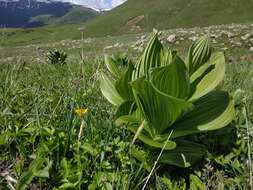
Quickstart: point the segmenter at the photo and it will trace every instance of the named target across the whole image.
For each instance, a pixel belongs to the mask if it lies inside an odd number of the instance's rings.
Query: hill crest
[[[84,22],[94,17],[99,13],[89,8],[79,6],[64,2],[47,0],[0,0],[0,26],[5,27],[18,27],[25,28],[42,26],[48,24],[55,24],[62,23],[66,24],[73,23]]]

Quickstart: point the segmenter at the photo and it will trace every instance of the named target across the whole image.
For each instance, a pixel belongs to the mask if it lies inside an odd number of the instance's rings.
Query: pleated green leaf
[[[180,140],[176,141],[176,148],[172,150],[163,152],[163,153],[159,161],[161,163],[173,165],[180,167],[186,168],[192,165],[193,165],[200,160],[201,160],[206,153],[205,148],[204,146],[190,141],[183,140]]]
[[[149,137],[145,135],[144,134],[143,132],[138,135],[138,139],[145,143],[146,144],[152,147],[157,148],[163,148],[165,143],[165,140],[164,142],[160,142],[156,141]],[[167,143],[165,147],[165,150],[171,150],[175,149],[177,145],[176,144],[175,142],[171,141],[167,141]],[[136,133],[138,131],[133,131],[133,130],[131,131]]]
[[[178,117],[188,110],[192,109],[192,104],[184,100],[180,99],[161,93],[154,89],[150,82],[143,78],[142,78],[132,82],[132,85],[136,102],[138,107],[146,120],[149,123],[153,130],[153,134],[160,134],[174,123]]]
[[[109,72],[115,77],[119,77],[121,76],[121,72],[120,70],[112,58],[107,55],[105,55],[105,60],[104,58],[105,64]]]
[[[134,133],[135,134],[137,133],[139,128],[141,124],[145,124],[145,126],[143,126],[143,130],[139,133],[138,134],[137,138],[146,144],[152,147],[157,148],[163,148],[164,144],[168,137],[165,139],[166,140],[160,141],[160,139],[155,136],[152,138],[150,134],[150,127],[149,127],[147,122],[144,123],[136,118],[132,116],[126,115],[127,116],[122,116],[117,119],[116,121],[116,125],[119,126],[123,125],[127,125],[127,129]],[[176,147],[176,143],[172,141],[168,141],[167,146],[166,144],[165,150],[171,150],[175,148]]]
[[[223,79],[225,74],[225,58],[223,53],[214,53],[211,57],[209,63],[205,65],[204,65],[196,72],[191,76],[191,87],[193,94],[190,100],[195,100],[214,90]]]
[[[163,47],[161,54],[161,61],[160,66],[165,66],[171,64],[175,57],[177,53],[177,52],[171,49],[169,49],[165,47]]]
[[[130,124],[128,125],[133,125],[137,126],[140,125],[141,121],[136,118],[136,117],[129,115],[123,115],[125,116],[120,116],[122,117],[117,118],[115,122],[117,126],[127,125]]]
[[[133,64],[131,63],[129,63],[127,71],[123,74],[122,75],[116,82],[115,87],[118,92],[123,99],[127,101],[128,100],[133,100],[133,94],[132,89],[130,83],[132,79],[132,75],[134,68]]]
[[[118,107],[116,112],[115,117],[118,118],[122,116],[130,114],[131,111],[134,105],[134,102],[130,101],[126,101],[124,102]]]
[[[135,133],[137,132],[139,127],[145,119],[143,118],[137,118],[141,116],[136,117],[134,113],[133,115],[125,115],[120,117],[116,119],[116,125],[119,126],[126,125],[131,132]],[[153,132],[152,133],[152,128],[147,124],[149,123],[145,122],[145,127],[144,125],[143,131],[145,131],[147,136],[155,136]],[[164,141],[164,139],[158,138],[157,138],[154,140]]]
[[[100,82],[100,87],[101,91],[104,96],[111,104],[119,106],[120,105],[124,102],[123,98],[120,96],[115,87],[115,81],[106,76],[104,73],[101,73]]]
[[[227,92],[221,91],[213,91],[194,102],[194,109],[186,114],[177,121],[172,127],[174,131],[171,138],[176,138],[192,134],[203,132],[220,129],[226,126],[233,120],[235,113],[233,102],[229,96]]]
[[[190,76],[196,71],[204,64],[209,60],[212,53],[212,48],[210,45],[210,41],[209,37],[205,36],[201,38],[194,43],[192,45],[189,50],[188,54],[187,63],[189,71]]]
[[[163,48],[163,46],[158,39],[157,33],[156,35],[155,33],[149,42],[142,56],[137,64],[134,74],[133,78],[134,80],[144,76],[147,78],[149,78],[149,72],[150,68],[154,68],[161,65],[162,60]]]
[[[148,132],[149,131],[148,127],[148,123],[145,122],[145,125],[141,132],[138,130],[141,125],[137,125],[133,123],[129,123],[127,129],[134,133],[137,137],[139,140],[148,145],[154,148],[163,148],[164,144],[165,144],[168,137],[164,141],[160,141],[160,139],[155,137],[151,137]],[[176,143],[173,141],[169,140],[166,145],[165,148],[165,150],[171,150],[176,148]]]
[[[177,56],[175,56],[175,57],[172,62],[172,63],[166,66],[157,68],[158,69],[153,69],[151,73],[151,82],[153,86],[153,87],[166,94],[177,98],[186,99],[188,98],[190,91],[190,81],[187,69],[183,61]]]

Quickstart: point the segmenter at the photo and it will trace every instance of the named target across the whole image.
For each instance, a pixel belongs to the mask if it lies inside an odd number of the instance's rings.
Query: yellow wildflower
[[[88,111],[88,108],[77,108],[79,109],[75,109],[74,112],[80,117],[82,117],[86,115]]]

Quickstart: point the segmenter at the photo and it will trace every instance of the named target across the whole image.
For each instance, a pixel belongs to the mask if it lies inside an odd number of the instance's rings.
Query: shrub
[[[202,37],[189,48],[188,55],[186,61],[179,57],[176,51],[167,48],[162,45],[159,40],[157,34],[154,34],[148,44],[143,54],[135,65],[128,61],[128,66],[123,68],[118,67],[120,64],[111,59],[107,58],[105,62],[108,70],[108,75],[102,72],[100,81],[102,93],[108,101],[117,107],[116,118],[116,124],[120,126],[125,124],[129,130],[135,134],[135,138],[137,138],[147,145],[155,158],[163,147],[165,151],[159,161],[162,163],[174,165],[181,167],[188,167],[195,163],[205,155],[206,149],[203,145],[199,144],[192,140],[196,134],[219,129],[228,125],[234,119],[234,107],[232,99],[226,91],[216,90],[217,85],[222,81],[225,73],[225,59],[223,53],[215,52],[210,45],[208,37]]]
[[[67,54],[64,52],[60,50],[54,49],[56,50],[52,50],[48,52],[47,57],[47,58],[49,62],[50,63],[54,65],[62,65],[66,64]]]

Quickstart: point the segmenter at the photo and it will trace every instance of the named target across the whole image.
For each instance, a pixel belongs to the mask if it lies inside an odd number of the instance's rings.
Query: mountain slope
[[[99,14],[99,13],[89,8],[84,7],[75,5],[72,5],[72,7],[67,13],[60,17],[58,17],[51,15],[40,15],[32,18],[31,21],[36,22],[42,22],[43,24],[52,25],[52,24],[56,25],[63,24],[67,24],[82,23],[88,21],[88,20],[93,18]]]
[[[133,33],[152,30],[154,28],[161,29],[165,29],[181,27],[188,27],[203,26],[223,24],[236,23],[253,22],[253,0],[137,0],[129,0],[121,6],[114,9],[94,19],[86,24],[86,35],[91,36],[116,35],[124,33]]]
[[[22,28],[30,27],[34,27],[41,26],[47,24],[54,24],[71,23],[84,22],[96,16],[98,13],[94,10],[79,6],[68,3],[59,2],[55,2],[48,0],[5,0],[0,1],[0,26],[9,27],[24,27]]]

